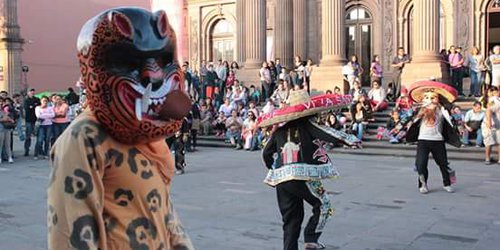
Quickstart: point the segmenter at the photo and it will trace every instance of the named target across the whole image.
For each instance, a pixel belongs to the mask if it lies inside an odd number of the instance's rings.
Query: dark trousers
[[[321,232],[316,232],[320,217],[321,200],[312,194],[308,188],[305,181],[287,181],[276,186],[279,208],[282,215],[284,236],[284,250],[298,250],[298,241],[300,234],[301,226],[304,216],[304,210],[303,201],[305,201],[313,207],[313,214],[310,218],[304,230],[304,242],[309,243],[316,243],[321,235]]]
[[[431,153],[436,163],[439,167],[442,175],[443,181],[443,186],[447,186],[451,185],[448,164],[447,153],[444,141],[431,141],[419,140],[418,143],[417,148],[416,165],[419,176],[418,181],[419,189],[422,185],[420,178],[421,176],[427,184],[428,176],[428,167],[429,153]]]
[[[272,86],[265,81],[261,81],[262,91],[262,95],[265,102],[272,94],[271,92],[270,94],[271,89],[269,88]]]
[[[452,69],[451,71],[452,85],[457,91],[459,95],[463,95],[463,70],[462,68],[458,68],[456,69]]]
[[[29,122],[27,120],[25,124],[26,128],[26,138],[24,144],[25,151],[25,155],[28,155],[31,145],[31,138],[35,131],[34,132],[35,126],[35,122]]]
[[[58,137],[62,134],[69,124],[70,123],[53,123],[53,129],[52,144],[56,141]]]
[[[394,73],[393,84],[393,95],[394,99],[395,99],[400,96],[401,88],[401,78],[402,72],[400,71],[398,71]]]

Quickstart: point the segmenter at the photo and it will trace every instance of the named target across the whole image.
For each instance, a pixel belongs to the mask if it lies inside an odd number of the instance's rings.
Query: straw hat
[[[324,111],[334,109],[339,109],[347,106],[352,103],[352,97],[349,95],[343,95],[327,94],[315,96],[311,98],[308,94],[306,90],[298,90],[294,91],[291,91],[289,96],[286,102],[287,106],[283,108],[275,110],[258,118],[257,122],[259,127],[265,127],[285,122],[296,120],[305,117],[317,114]]]
[[[449,101],[451,104],[455,101],[458,95],[457,90],[451,86],[447,84],[439,82],[433,81],[419,81],[421,82],[416,82],[412,84],[408,87],[409,91],[409,95],[413,100],[417,102],[421,102],[424,96],[424,93],[429,92],[433,92],[438,94]]]

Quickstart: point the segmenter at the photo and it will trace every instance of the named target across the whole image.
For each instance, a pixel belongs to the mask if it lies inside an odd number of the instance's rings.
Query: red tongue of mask
[[[166,121],[170,119],[180,120],[186,116],[191,109],[191,100],[183,91],[179,90],[175,90],[166,95],[166,99],[164,103],[161,107],[159,113],[159,119]]]

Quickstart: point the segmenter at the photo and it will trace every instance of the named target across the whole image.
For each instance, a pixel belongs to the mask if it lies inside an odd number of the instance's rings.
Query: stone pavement
[[[335,163],[341,172],[343,178],[325,182],[326,188],[331,192],[336,214],[328,224],[321,239],[331,249],[499,249],[500,241],[500,165],[486,166],[478,162],[452,161],[452,167],[456,169],[458,182],[456,193],[450,194],[443,191],[438,170],[434,163],[430,164],[430,193],[426,195],[418,193],[415,174],[412,169],[414,159],[376,156],[333,155]],[[172,192],[173,202],[197,249],[208,250],[216,249],[253,250],[281,249],[281,223],[274,190],[261,182],[265,174],[259,152],[246,152],[220,148],[203,148],[198,152],[187,155],[187,174],[174,177]],[[21,156],[12,164],[0,164],[0,249],[46,249],[46,196],[45,189],[48,181],[49,167],[45,160],[35,161]]]

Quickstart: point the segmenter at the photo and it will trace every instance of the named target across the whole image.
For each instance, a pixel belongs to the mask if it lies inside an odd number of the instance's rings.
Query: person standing
[[[63,100],[61,96],[57,95],[56,98],[56,102],[53,107],[55,115],[54,119],[53,120],[53,128],[54,133],[53,137],[53,141],[54,143],[61,134],[62,134],[69,124],[69,119],[68,115],[69,107],[67,103]]]
[[[491,65],[491,76],[492,74],[491,81],[491,86],[500,87],[500,45],[497,45],[493,47],[493,54],[489,56],[489,60]]]
[[[326,151],[325,146],[327,142],[333,143],[340,142],[354,146],[360,143],[354,136],[340,137],[341,132],[319,125],[310,118],[315,115],[332,107],[331,95],[323,95],[315,98],[314,102],[319,105],[314,108],[302,108],[308,103],[313,102],[304,89],[292,92],[289,100],[289,106],[268,114],[258,119],[258,126],[273,131],[262,152],[263,159],[268,172],[265,183],[276,188],[278,204],[283,222],[283,250],[298,250],[298,241],[301,231],[301,227],[304,217],[304,201],[312,206],[312,214],[304,230],[304,249],[325,249],[325,245],[318,241],[328,220],[333,214],[334,209],[326,191],[321,181],[339,176],[337,171]],[[349,100],[335,103],[340,107],[349,105]]]
[[[407,63],[410,63],[410,59],[408,55],[405,52],[403,47],[399,47],[398,49],[397,56],[394,58],[391,66],[394,68],[393,87],[393,98],[395,99],[399,97],[400,96],[401,86],[401,76],[404,68]]]
[[[417,142],[416,164],[418,175],[418,187],[420,193],[425,194],[429,192],[429,188],[427,184],[428,178],[428,167],[429,153],[431,153],[436,163],[440,169],[443,181],[443,187],[446,192],[452,193],[454,190],[451,185],[453,180],[454,172],[449,166],[445,142],[457,147],[461,147],[461,142],[460,137],[454,128],[449,113],[442,104],[445,100],[451,103],[456,99],[457,93],[455,89],[450,86],[443,83],[429,81],[427,82],[417,82],[409,87],[410,97],[415,100],[422,103],[422,107],[407,132],[407,142]]]
[[[458,92],[458,94],[463,96],[463,70],[464,58],[460,52],[458,52],[454,45],[450,47],[450,52],[448,60],[450,65],[451,71],[452,84]]]
[[[24,101],[25,120],[26,134],[26,139],[24,145],[24,147],[25,151],[24,156],[29,156],[29,153],[31,145],[31,138],[33,134],[34,136],[35,130],[35,124],[37,120],[36,113],[35,115],[35,110],[38,105],[40,105],[40,99],[38,99],[35,95],[35,89],[30,89],[28,93],[27,92],[27,97]]]
[[[15,128],[15,121],[9,113],[11,107],[6,103],[4,99],[0,97],[0,148],[2,151],[4,150],[9,163],[13,163],[12,150],[11,146],[12,134],[12,129]],[[2,157],[0,157],[0,163],[2,163]]]
[[[471,48],[471,53],[468,58],[469,65],[470,71],[471,84],[469,96],[480,97],[481,91],[480,92],[480,87],[482,84],[484,80],[484,72],[486,68],[484,61],[484,57],[479,53],[479,48],[475,46]]]
[[[259,72],[263,99],[266,99],[270,97],[271,93],[268,92],[272,91],[270,89],[272,80],[270,71],[267,62],[263,62],[262,65],[262,66]]]
[[[276,58],[275,61],[276,72],[279,77],[282,72],[282,69],[283,67],[280,62],[280,58]]]
[[[383,79],[383,68],[380,62],[380,58],[378,55],[374,55],[374,59],[373,60],[370,68],[370,72],[371,80],[372,84],[377,81],[380,85],[381,86],[383,86],[382,77]]]
[[[498,163],[500,163],[500,107],[499,90],[496,86],[491,86],[488,90],[488,102],[485,117],[481,126],[483,137],[483,142],[485,146],[485,164],[490,166],[491,162],[491,152],[493,146],[497,146],[498,156]]]
[[[35,112],[37,119],[40,120],[40,125],[38,131],[37,137],[37,141],[35,147],[35,152],[34,159],[37,160],[39,155],[44,156],[47,160],[48,156],[49,146],[51,137],[53,122],[52,120],[55,116],[54,110],[53,106],[48,106],[49,98],[44,95],[41,99],[41,104],[35,108]]]
[[[206,75],[204,78],[204,82],[203,84],[205,89],[204,93],[205,93],[204,99],[208,98],[213,99],[214,97],[214,89],[218,80],[218,77],[216,72],[215,72],[212,64],[211,63],[208,67],[208,72],[207,70]]]

